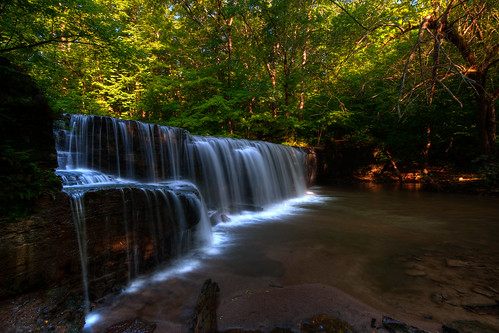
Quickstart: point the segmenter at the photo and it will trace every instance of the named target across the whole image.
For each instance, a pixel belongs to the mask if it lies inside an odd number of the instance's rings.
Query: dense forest
[[[330,146],[342,142],[376,147],[379,159],[425,168],[430,165],[463,168],[473,168],[473,161],[493,161],[497,153],[495,109],[499,95],[499,0],[410,0],[294,0],[174,0],[170,1],[142,0],[15,0],[0,3],[0,54],[32,76],[48,98],[52,108],[58,112],[103,115],[185,128],[194,134],[225,136],[264,140],[299,146]]]

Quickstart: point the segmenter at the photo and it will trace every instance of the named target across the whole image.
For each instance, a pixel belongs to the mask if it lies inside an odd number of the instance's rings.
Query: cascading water
[[[194,240],[203,244],[210,243],[211,231],[207,209],[214,211],[236,213],[246,210],[262,210],[267,205],[305,194],[305,153],[298,149],[264,142],[211,137],[193,136],[181,129],[96,116],[70,115],[56,131],[59,168],[56,173],[63,179],[63,188],[72,197],[74,218],[81,258],[82,272],[86,298],[92,298],[92,282],[96,285],[102,280],[102,276],[108,276],[110,269],[97,262],[92,264],[88,252],[94,250],[88,244],[96,234],[89,235],[87,222],[89,211],[97,209],[86,206],[86,199],[103,206],[107,203],[99,196],[102,191],[120,191],[114,200],[120,200],[123,209],[117,214],[108,213],[104,206],[101,213],[93,213],[92,220],[115,232],[108,239],[95,245],[96,251],[114,252],[113,267],[124,267],[128,279],[132,279],[145,270],[188,250]],[[118,231],[112,228],[113,223],[121,225]],[[94,253],[93,257],[98,258],[100,253]]]

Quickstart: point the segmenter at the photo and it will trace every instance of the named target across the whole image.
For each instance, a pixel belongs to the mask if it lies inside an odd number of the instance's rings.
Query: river
[[[88,320],[93,321],[98,314],[99,320],[85,329],[90,332],[102,332],[113,323],[138,317],[157,324],[156,332],[184,332],[204,280],[210,278],[219,284],[219,328],[242,326],[246,328],[262,328],[269,323],[296,328],[300,320],[299,309],[314,309],[314,299],[292,299],[295,309],[287,305],[282,297],[281,312],[259,314],[258,305],[248,303],[252,296],[256,300],[287,291],[309,291],[315,295],[317,311],[326,312],[338,308],[333,315],[348,317],[344,308],[327,299],[329,290],[337,290],[386,315],[419,323],[431,330],[450,320],[477,319],[499,327],[498,309],[469,311],[463,309],[463,305],[494,305],[499,296],[499,200],[495,198],[455,194],[430,193],[418,191],[416,187],[385,186],[366,184],[346,187],[313,187],[305,198],[288,202],[270,211],[231,217],[232,221],[214,227],[214,246],[200,250],[142,280],[136,281],[121,294],[98,302]],[[325,292],[316,291],[320,286]],[[238,312],[230,312],[239,306]]]

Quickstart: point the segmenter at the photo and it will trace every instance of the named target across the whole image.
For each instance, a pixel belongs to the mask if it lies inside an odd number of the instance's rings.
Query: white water
[[[236,245],[237,239],[233,239],[231,235],[234,228],[241,228],[250,227],[255,224],[266,223],[273,220],[294,215],[301,211],[306,210],[307,204],[322,203],[326,199],[311,192],[307,192],[305,196],[287,200],[283,202],[269,206],[264,211],[258,212],[253,212],[245,211],[240,214],[229,215],[230,221],[216,225],[212,228],[213,240],[209,245],[199,248],[192,252],[184,255],[176,260],[168,264],[168,266],[153,273],[134,280],[122,290],[122,295],[138,293],[145,290],[153,284],[158,283],[172,279],[180,279],[187,274],[203,268],[204,262],[208,259],[223,256],[224,252],[229,250],[230,247]],[[89,313],[86,317],[86,323],[84,328],[84,332],[93,332],[93,328],[101,319],[109,314],[110,309],[106,308],[100,308]]]
[[[88,176],[90,172],[98,171],[110,177],[128,179],[136,182],[155,183],[181,179],[192,183],[200,190],[209,208],[237,211],[247,205],[262,206],[305,194],[305,153],[299,149],[265,142],[211,137],[193,136],[181,129],[103,117],[72,115],[69,120],[69,129],[56,130],[59,170],[74,171],[80,170]]]
[[[181,129],[103,117],[71,115],[67,124],[56,130],[59,167],[57,173],[63,180],[64,190],[72,196],[75,226],[79,244],[87,309],[89,302],[88,292],[85,208],[85,192],[119,188],[123,194],[123,220],[127,251],[128,277],[132,278],[140,273],[137,267],[136,240],[129,237],[129,220],[133,215],[126,206],[124,190],[128,188],[140,189],[149,202],[148,222],[154,233],[151,237],[161,243],[165,219],[174,219],[178,225],[174,254],[180,257],[187,250],[192,254],[201,247],[206,255],[220,252],[227,240],[227,230],[233,226],[264,220],[277,214],[286,214],[295,209],[293,202],[287,200],[305,195],[305,153],[298,149],[264,142],[211,137],[193,136]],[[195,244],[189,244],[190,236],[179,195],[187,198],[189,209],[195,210],[200,219],[194,234]],[[183,272],[200,263],[196,260],[173,262],[168,270],[158,275],[162,277]],[[207,210],[230,217],[231,222],[211,228]],[[135,280],[132,290],[142,280]],[[158,209],[166,205],[170,209]],[[133,268],[130,262],[136,263]]]

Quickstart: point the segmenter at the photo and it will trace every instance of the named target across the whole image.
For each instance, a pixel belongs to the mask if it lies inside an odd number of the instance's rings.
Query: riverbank
[[[496,186],[482,174],[476,173],[453,171],[449,171],[443,168],[433,168],[424,172],[414,169],[409,168],[399,172],[398,174],[391,169],[384,170],[381,166],[373,165],[367,168],[358,170],[347,177],[319,178],[319,183],[324,184],[353,184],[357,183],[390,184],[398,184],[415,185],[421,190],[430,192],[451,193],[459,193],[475,195],[499,196],[499,187]]]

